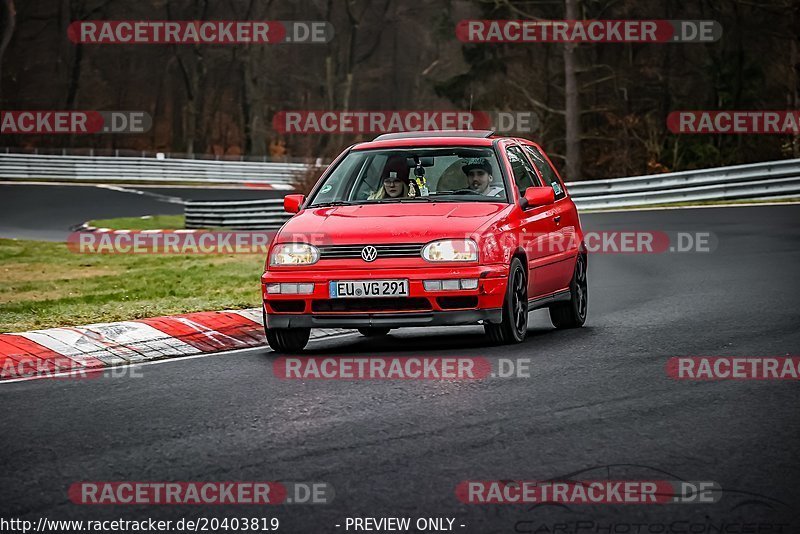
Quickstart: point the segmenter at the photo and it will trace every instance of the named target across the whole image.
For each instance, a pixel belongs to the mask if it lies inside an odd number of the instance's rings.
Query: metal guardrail
[[[0,154],[0,179],[123,183],[127,182],[158,183],[228,184],[232,185],[253,184],[279,190],[292,190],[295,175],[310,168],[307,163],[259,162],[238,162],[207,160],[140,158],[132,157],[102,157],[14,154]],[[613,179],[566,183],[571,195],[579,209],[601,209],[716,200],[758,199],[800,196],[800,159],[793,159],[717,168]],[[283,211],[281,200],[190,202],[186,205],[186,228],[214,226],[247,229],[271,229],[280,227],[290,216]]]
[[[800,196],[800,159],[796,159],[717,168],[603,180],[566,183],[571,195],[579,210],[602,209],[713,200],[758,199]],[[185,205],[186,228],[227,227],[246,230],[257,229],[278,229],[291,215],[284,212],[282,200],[251,200],[247,201],[190,201]]]
[[[793,159],[752,164],[632,177],[604,180],[568,183],[567,187],[577,206],[581,209],[598,209],[715,200],[759,199],[763,198],[800,195],[800,159]]]
[[[283,210],[283,199],[274,199],[272,200],[216,201],[188,201],[185,205],[185,226],[190,229],[194,228],[225,227],[243,230],[279,229],[291,216]]]
[[[233,184],[253,183],[268,186],[274,189],[293,190],[292,182],[295,175],[308,169],[308,163],[261,162],[238,162],[207,160],[140,158],[128,157],[99,157],[13,154],[0,154],[0,179],[43,181],[107,182],[118,183],[134,182],[155,183]]]

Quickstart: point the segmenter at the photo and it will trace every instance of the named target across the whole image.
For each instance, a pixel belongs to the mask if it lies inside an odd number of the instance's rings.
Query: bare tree
[[[14,33],[16,17],[16,12],[13,0],[2,0],[0,7],[0,29],[2,32],[2,37],[0,37],[0,80],[2,80],[2,65],[3,57]],[[0,84],[0,100],[2,97],[2,87]]]
[[[580,177],[582,164],[581,151],[581,113],[579,89],[577,77],[578,69],[575,51],[576,47],[575,43],[565,43],[563,51],[565,86],[565,115],[566,159],[566,177],[570,180],[576,180]],[[579,16],[579,0],[565,0],[565,12],[567,20],[577,20]]]

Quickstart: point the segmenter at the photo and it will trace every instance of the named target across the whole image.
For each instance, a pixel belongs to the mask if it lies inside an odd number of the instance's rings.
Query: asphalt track
[[[132,186],[45,185],[11,184],[7,182],[0,185],[0,238],[13,238],[55,241],[64,241],[72,228],[91,219],[137,216],[148,214],[183,214],[183,207],[178,200],[222,200],[282,198],[287,192],[256,189],[171,188]]]
[[[575,331],[554,331],[541,310],[531,315],[529,337],[524,344],[499,348],[486,345],[480,327],[399,330],[379,342],[354,335],[310,344],[311,355],[475,356],[531,359],[531,377],[474,381],[300,381],[276,379],[272,374],[273,353],[259,349],[141,367],[141,377],[69,381],[46,380],[0,385],[0,517],[63,519],[279,517],[282,532],[343,532],[346,517],[454,517],[456,532],[484,533],[499,532],[800,532],[799,383],[795,381],[676,382],[665,375],[664,365],[669,357],[699,355],[766,356],[798,355],[800,346],[799,270],[800,260],[800,205],[629,212],[581,216],[587,230],[625,229],[714,232],[719,242],[713,253],[655,254],[593,254],[589,263],[590,300],[588,325]],[[726,490],[717,504],[521,506],[460,504],[453,491],[462,480],[557,479],[587,469],[586,478],[716,480]],[[285,505],[273,507],[123,506],[79,506],[68,501],[66,490],[73,481],[326,481],[336,488],[335,500],[329,505]],[[734,524],[725,531],[698,529]]]

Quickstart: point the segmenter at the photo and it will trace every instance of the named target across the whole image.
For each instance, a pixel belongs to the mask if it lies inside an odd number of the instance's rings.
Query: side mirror
[[[522,208],[525,209],[552,204],[555,200],[555,194],[553,188],[548,186],[541,187],[530,187],[525,190],[524,196],[521,200]]]
[[[300,211],[300,207],[303,203],[305,199],[305,196],[301,194],[293,194],[284,196],[284,210],[289,213],[297,213]]]

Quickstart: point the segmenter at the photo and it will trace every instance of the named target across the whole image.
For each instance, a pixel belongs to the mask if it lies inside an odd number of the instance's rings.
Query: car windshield
[[[508,203],[508,197],[502,175],[493,149],[489,147],[450,147],[446,148],[422,148],[352,151],[341,161],[321,186],[310,203],[310,207],[326,205],[444,201],[449,202],[493,202]]]

